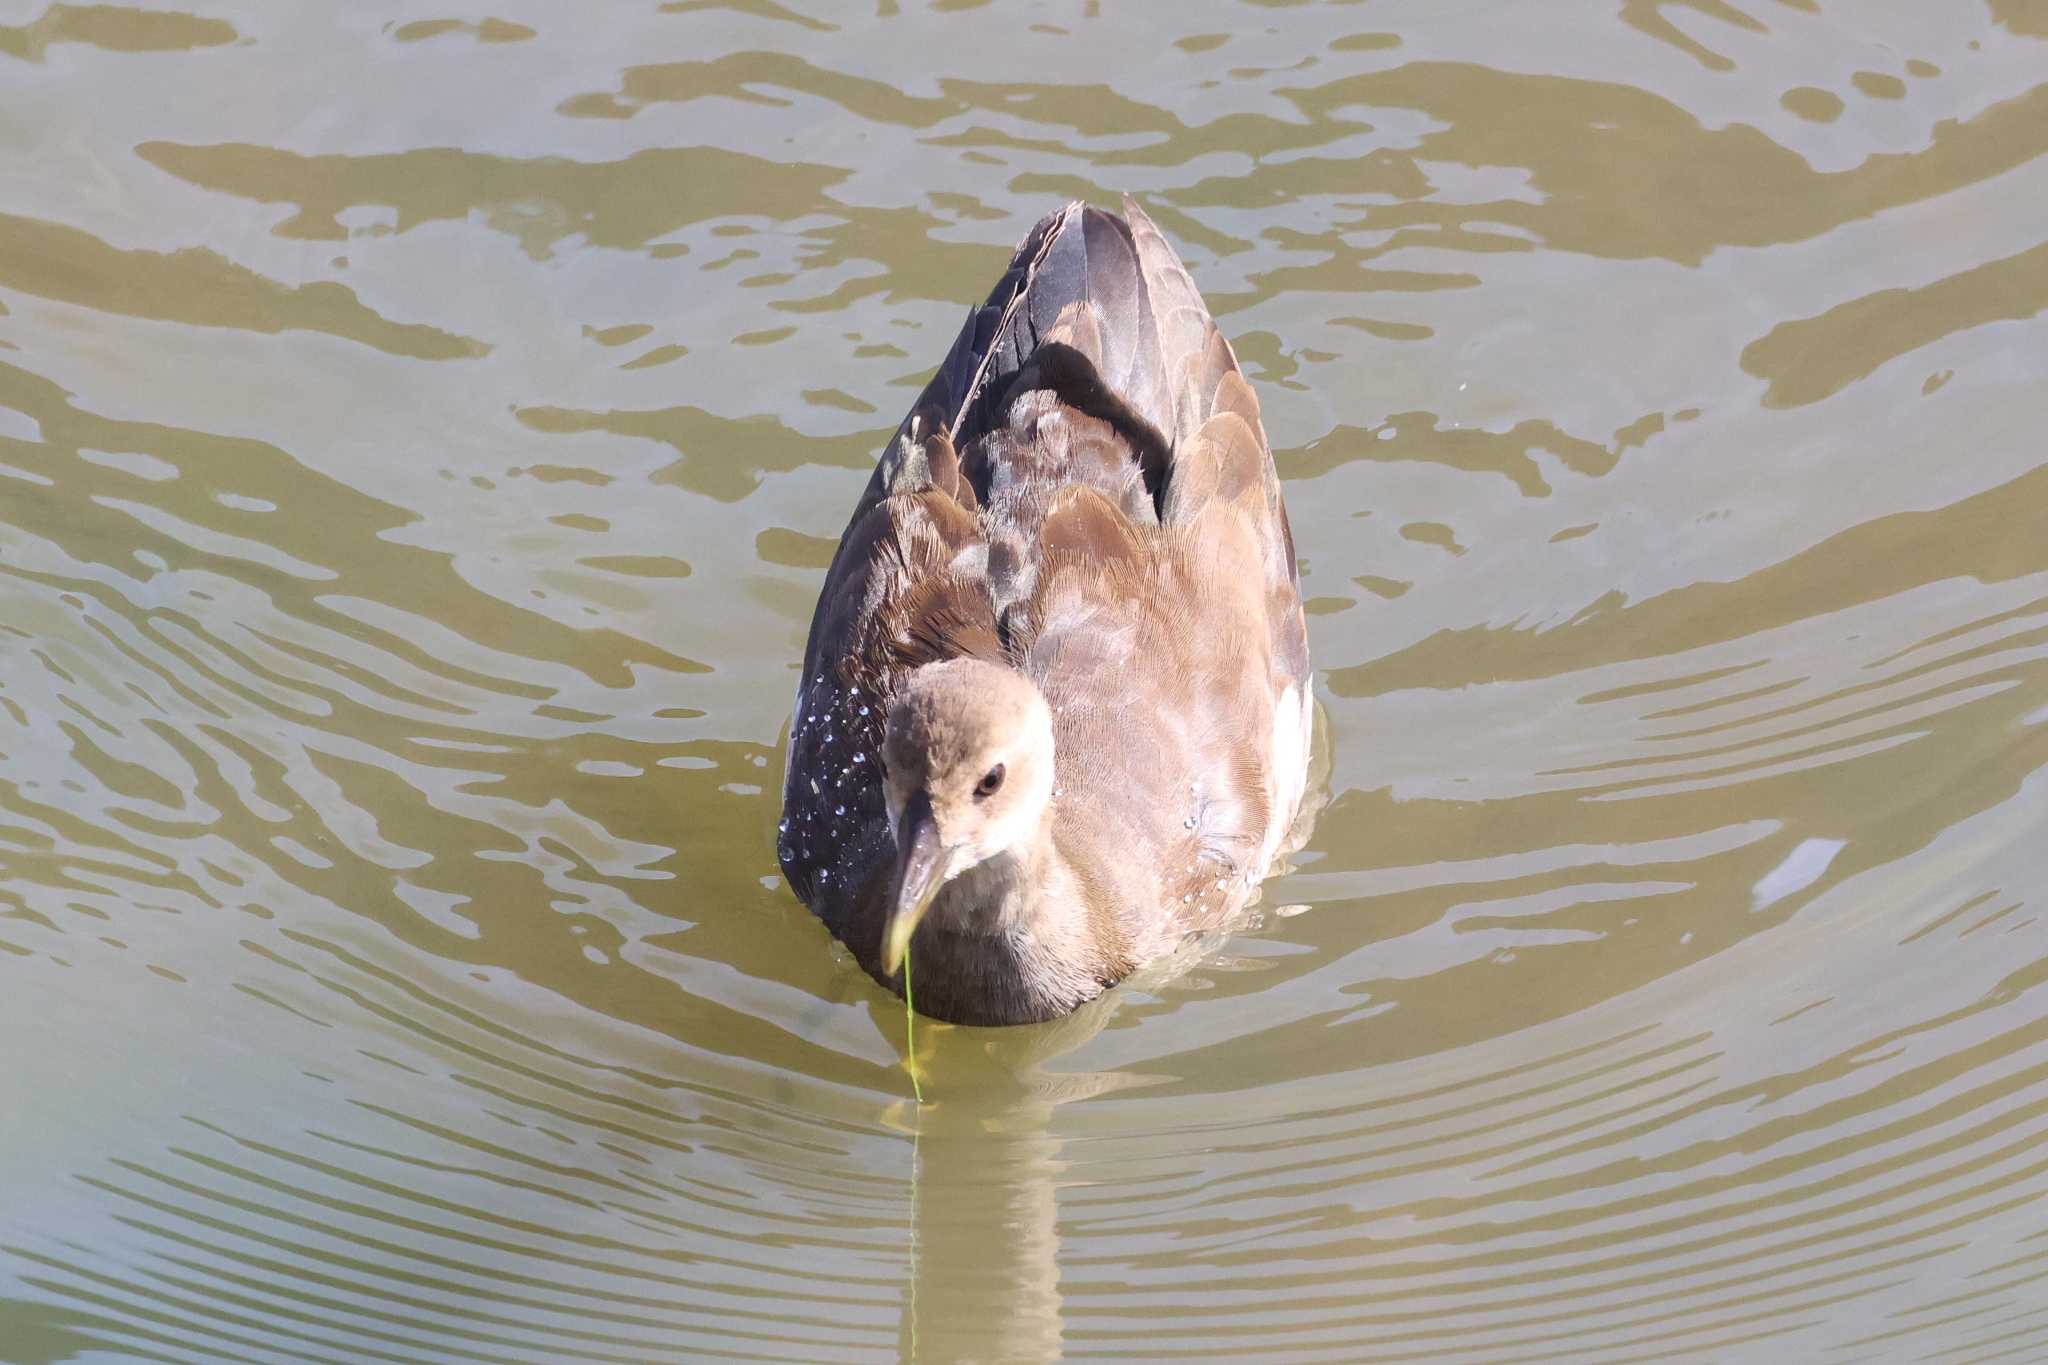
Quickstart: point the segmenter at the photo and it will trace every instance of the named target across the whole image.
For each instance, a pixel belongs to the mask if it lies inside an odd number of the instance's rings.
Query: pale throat
[[[1040,818],[1026,833],[992,855],[955,873],[938,892],[926,922],[947,932],[981,935],[1012,935],[1041,928],[1054,885],[1064,880],[1056,875],[1051,854],[1051,810],[1048,802]]]

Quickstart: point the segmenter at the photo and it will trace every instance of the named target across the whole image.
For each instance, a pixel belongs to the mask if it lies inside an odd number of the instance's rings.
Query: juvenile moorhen
[[[1175,251],[1128,197],[1121,217],[1074,202],[1036,224],[962,331],[879,461],[826,575],[808,640],[789,742],[778,855],[788,883],[878,981],[901,994],[907,952],[919,1012],[968,1025],[1016,1024],[1062,1016],[1195,932],[1228,924],[1264,876],[1302,801],[1311,726],[1310,664],[1291,533],[1255,395]]]

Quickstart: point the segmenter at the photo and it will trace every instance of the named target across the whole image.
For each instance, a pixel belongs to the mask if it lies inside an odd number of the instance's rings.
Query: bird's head
[[[1036,684],[1012,668],[969,657],[919,667],[908,676],[887,716],[883,748],[886,802],[897,855],[881,958],[885,974],[899,969],[913,934],[947,881],[1008,851],[1027,847],[1040,836],[1055,784],[1051,711]]]

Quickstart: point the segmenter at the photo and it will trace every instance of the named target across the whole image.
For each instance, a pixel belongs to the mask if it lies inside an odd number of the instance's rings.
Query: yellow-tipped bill
[[[896,832],[897,860],[894,903],[884,929],[881,962],[884,974],[895,975],[903,962],[915,930],[949,875],[952,851],[942,844],[928,796],[920,792],[906,804]]]

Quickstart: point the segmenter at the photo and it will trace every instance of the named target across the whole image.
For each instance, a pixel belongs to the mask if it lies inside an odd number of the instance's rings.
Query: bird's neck
[[[954,877],[942,891],[913,945],[918,1007],[944,1018],[951,997],[979,998],[983,1014],[991,1008],[1017,1022],[1053,1017],[1092,997],[1128,969],[1120,945],[1101,941],[1102,920],[1092,915],[1085,886],[1053,843],[1049,823],[1034,836]]]
[[[1013,937],[1058,916],[1053,906],[1060,898],[1044,879],[1057,873],[1060,867],[1047,829],[1041,828],[1033,836],[954,876],[942,891],[936,916],[947,929],[972,935]]]

